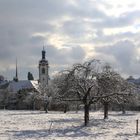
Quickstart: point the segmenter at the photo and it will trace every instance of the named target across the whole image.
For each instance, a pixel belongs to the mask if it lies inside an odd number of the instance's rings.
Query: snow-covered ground
[[[69,112],[65,114],[62,112],[50,112],[46,114],[42,111],[13,111],[1,110],[0,113],[0,140],[96,140],[140,140],[140,133],[139,135],[135,135],[136,129],[136,119],[140,119],[140,112],[127,112],[126,115],[122,115],[121,112],[110,112],[109,115],[109,119],[107,120],[103,120],[103,113],[101,112],[94,112],[90,113],[90,125],[86,127],[83,126],[83,112],[79,112],[77,113],[73,112]],[[140,125],[139,127],[139,134],[140,132]]]

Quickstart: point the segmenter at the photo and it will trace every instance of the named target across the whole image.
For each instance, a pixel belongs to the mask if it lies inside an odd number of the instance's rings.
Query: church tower
[[[49,69],[48,62],[45,57],[46,52],[45,51],[43,46],[42,54],[42,58],[39,62],[39,80],[40,84],[44,86],[48,85],[48,78],[49,80],[48,69]]]

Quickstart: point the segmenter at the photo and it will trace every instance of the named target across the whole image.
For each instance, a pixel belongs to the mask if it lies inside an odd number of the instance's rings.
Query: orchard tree
[[[128,106],[130,104],[136,102],[134,101],[136,94],[137,90],[136,86],[132,83],[131,83],[126,80],[122,80],[122,82],[120,84],[120,90],[122,94],[121,93],[119,97],[118,95],[116,99],[115,97],[115,101],[118,102],[116,103],[120,105],[120,108],[122,112],[122,114],[125,114],[126,112],[126,106]]]
[[[80,102],[84,104],[84,120],[85,126],[88,124],[89,120],[89,111],[91,104],[96,104],[99,100],[104,106],[104,119],[108,118],[108,107],[110,103],[116,100],[120,101],[120,98],[126,95],[130,95],[130,90],[128,90],[128,86],[125,87],[127,88],[123,88],[125,80],[120,76],[117,72],[113,71],[109,65],[105,65],[102,69],[101,66],[102,66],[99,60],[92,60],[81,64],[76,64],[71,68],[62,72],[59,76],[62,77],[56,82],[57,92],[57,97],[64,101],[76,101]]]
[[[65,94],[65,96],[63,93],[59,93],[63,91],[62,90],[65,90],[63,84],[64,86],[64,82],[67,75],[65,72],[59,72],[61,73],[57,73],[54,77],[53,79],[52,77],[51,83],[49,87],[49,90],[51,94],[52,98],[52,104],[51,104],[53,107],[53,109],[61,110],[61,111],[63,110],[65,114],[68,111],[69,107],[75,105],[76,107],[76,105],[75,101],[72,101],[71,103],[72,97],[70,99],[70,95]],[[74,96],[73,99],[75,100],[77,99],[74,99]],[[63,89],[62,88],[63,86]],[[79,103],[79,100],[78,101]]]
[[[98,94],[98,83],[96,82],[96,78],[98,74],[98,70],[99,62],[98,60],[91,60],[91,61],[83,63],[84,64],[76,64],[70,69],[63,72],[62,73],[62,77],[58,84],[57,88],[59,89],[58,92],[59,98],[60,96],[62,100],[69,101],[78,101],[83,103],[84,105],[84,118],[85,126],[88,124],[89,120],[89,111],[91,104],[92,104],[96,103],[99,99]]]
[[[48,85],[46,85],[39,83],[38,90],[39,93],[38,94],[36,97],[37,98],[41,100],[42,100],[44,108],[44,109],[46,112],[47,113],[48,112],[48,108],[51,101],[51,97],[50,86]]]
[[[97,80],[99,88],[100,98],[100,100],[104,107],[104,119],[107,119],[108,117],[108,112],[109,104],[113,103],[111,102],[116,102],[122,105],[123,110],[124,112],[124,104],[129,100],[127,99],[131,97],[130,96],[132,91],[132,86],[125,80],[116,72],[107,64],[103,67],[101,74],[98,74]]]
[[[129,109],[138,109],[138,103],[140,106],[139,102],[140,103],[139,101],[140,97],[139,99],[140,95],[140,90],[139,86],[131,82],[128,82],[127,79],[123,85],[123,88],[127,88],[127,92],[129,93],[126,97],[126,95],[120,98],[122,99],[119,99],[119,103],[123,114],[125,114],[125,110],[126,108]]]
[[[34,92],[33,98],[33,102],[34,106],[33,104],[34,107],[33,108],[35,109],[37,105],[38,107],[37,108],[43,109],[47,112],[46,113],[48,112],[48,107],[51,101],[51,98],[50,85],[47,85],[46,83],[46,85],[39,83],[37,84],[36,85],[36,90]],[[37,104],[35,103],[38,102]]]

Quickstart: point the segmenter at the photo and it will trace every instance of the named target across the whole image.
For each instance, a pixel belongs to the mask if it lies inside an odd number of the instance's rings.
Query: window
[[[42,74],[45,74],[45,68],[42,68]]]

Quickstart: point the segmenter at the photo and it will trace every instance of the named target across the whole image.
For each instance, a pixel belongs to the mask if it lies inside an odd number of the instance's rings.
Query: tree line
[[[66,113],[69,109],[78,111],[82,105],[84,112],[84,122],[85,126],[88,125],[90,116],[89,116],[91,108],[98,109],[103,108],[104,114],[104,119],[108,119],[108,113],[109,107],[115,108],[115,109],[119,107],[124,114],[126,109],[132,109],[137,106],[140,111],[140,90],[139,86],[134,84],[130,82],[125,79],[108,64],[102,62],[98,60],[93,59],[82,63],[75,64],[67,69],[62,71],[55,75],[53,79],[50,80],[49,85],[43,86],[40,82],[37,89],[24,89],[19,91],[15,94],[8,94],[8,91],[3,87],[4,89],[1,95],[0,106],[4,106],[8,109],[34,109],[32,110],[38,109],[45,110],[47,114],[48,110],[62,110]],[[28,80],[33,80],[33,76],[29,71],[28,76]]]

